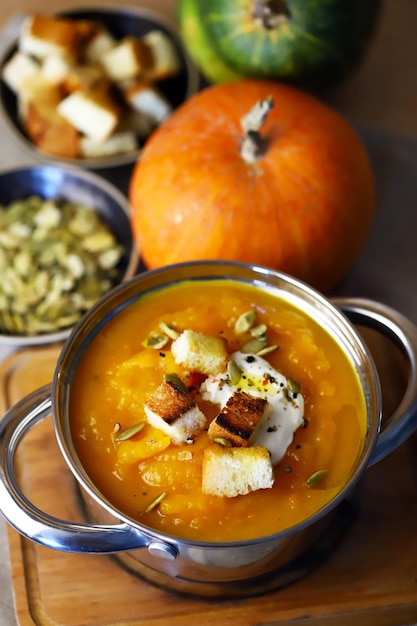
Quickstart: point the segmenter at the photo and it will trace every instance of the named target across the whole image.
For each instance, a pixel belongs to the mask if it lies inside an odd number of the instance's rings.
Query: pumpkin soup
[[[185,281],[144,294],[108,322],[86,348],[72,381],[70,401],[70,421],[75,448],[86,471],[101,493],[123,513],[153,528],[183,538],[202,541],[237,541],[270,535],[303,521],[329,502],[348,481],[363,447],[366,430],[366,408],[360,382],[349,359],[331,336],[316,321],[290,303],[265,290],[236,281],[215,279],[208,281]]]

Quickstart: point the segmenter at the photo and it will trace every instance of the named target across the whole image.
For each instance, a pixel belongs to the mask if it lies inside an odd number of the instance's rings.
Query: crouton
[[[37,148],[54,155],[69,158],[79,158],[79,132],[57,112],[57,106],[60,100],[60,93],[58,88],[51,88],[47,90],[42,88],[43,82],[38,80],[31,90],[26,89],[25,96],[19,99],[19,118],[28,136]]]
[[[103,29],[99,29],[87,44],[84,52],[84,56],[87,61],[95,63],[100,63],[103,56],[106,53],[116,45],[116,41],[112,35],[107,31]]]
[[[159,124],[170,116],[173,109],[172,105],[163,94],[156,86],[144,81],[139,81],[124,91],[124,98],[130,107],[151,119],[155,124]]]
[[[43,61],[41,67],[41,72],[42,78],[51,84],[58,85],[66,79],[71,71],[73,64],[66,59],[56,56],[47,56]]]
[[[4,81],[13,92],[18,96],[22,92],[25,84],[29,80],[35,78],[35,80],[40,73],[40,67],[38,63],[30,57],[17,51],[8,61],[4,66],[2,72],[2,77]]]
[[[24,106],[20,109],[24,111],[24,107],[25,103],[36,100],[42,102],[46,102],[51,105],[55,103],[55,106],[60,100],[61,94],[59,86],[48,84],[42,77],[40,73],[38,73],[32,76],[28,76],[26,80],[22,82],[19,93],[18,102],[18,109],[21,104]]]
[[[85,22],[69,20],[45,15],[34,14],[25,18],[20,31],[19,38],[19,47],[20,51],[39,59],[42,59],[48,56],[58,56],[64,58],[75,60],[82,51],[84,41],[88,35]]]
[[[214,375],[225,370],[228,355],[225,343],[223,339],[218,337],[210,336],[191,330],[184,330],[172,344],[171,349],[176,363],[185,366],[188,370],[210,375]]]
[[[202,493],[223,497],[235,497],[239,495],[245,495],[255,490],[271,488],[274,482],[274,475],[269,453],[265,447],[257,446],[244,448],[240,447],[226,447],[214,443],[208,445],[204,451],[202,470]]]
[[[136,150],[138,146],[138,144],[135,133],[131,132],[115,132],[107,139],[103,141],[97,141],[88,137],[81,137],[80,142],[80,152],[82,157],[88,158],[92,158],[115,155],[118,154],[127,154]]]
[[[218,415],[211,423],[208,430],[208,434],[211,439],[221,438],[227,440],[234,446],[247,447],[253,434],[261,419],[267,402],[265,398],[253,397],[242,391],[236,391],[228,400]]]
[[[178,445],[186,441],[201,432],[206,424],[206,417],[198,407],[192,397],[186,392],[181,389],[171,381],[164,381],[149,397],[144,405],[144,409],[150,424],[163,431],[170,436],[173,443]]]
[[[75,91],[80,90],[88,91],[91,90],[110,93],[112,86],[111,81],[109,80],[102,67],[98,65],[86,64],[78,64],[70,69],[62,81],[63,93],[67,95]]]
[[[26,113],[23,124],[27,134],[36,147],[40,150],[56,156],[67,158],[79,158],[79,134],[73,126],[60,116],[56,114],[55,107],[50,107],[45,103],[40,103],[35,101],[26,103]]]
[[[109,77],[116,82],[124,81],[142,75],[152,66],[153,60],[152,53],[148,46],[138,38],[132,37],[126,37],[102,55],[101,61]]]
[[[151,66],[146,72],[146,76],[147,80],[158,81],[171,77],[179,73],[181,66],[181,62],[174,44],[170,37],[161,30],[152,30],[141,38],[152,51],[153,62]]]
[[[97,141],[103,141],[107,139],[115,129],[120,119],[120,109],[106,93],[100,91],[78,90],[69,95],[60,102],[57,108],[60,114],[79,131],[83,133],[88,137]]]

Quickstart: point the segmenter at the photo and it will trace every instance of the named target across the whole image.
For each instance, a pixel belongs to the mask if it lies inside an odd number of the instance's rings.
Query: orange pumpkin
[[[210,87],[191,97],[151,136],[132,172],[129,193],[132,210],[132,228],[144,262],[149,269],[189,260],[210,259],[229,259],[266,265],[291,274],[325,292],[335,285],[349,269],[368,236],[374,216],[375,190],[371,166],[362,142],[348,123],[336,112],[315,98],[301,91],[275,82],[245,79]]]

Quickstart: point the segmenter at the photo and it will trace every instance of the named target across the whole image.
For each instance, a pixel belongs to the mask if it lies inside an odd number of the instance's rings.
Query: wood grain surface
[[[178,626],[186,624],[245,626],[267,624],[304,624],[375,626],[417,623],[417,559],[416,540],[417,514],[417,457],[416,440],[412,438],[389,457],[366,471],[359,518],[330,558],[306,578],[286,588],[257,597],[232,601],[188,597],[158,588],[128,572],[108,556],[66,554],[46,548],[25,539],[9,528],[8,533],[17,619],[20,626]],[[45,512],[72,521],[82,521],[72,477],[58,449],[50,418],[35,427],[25,438],[19,449],[18,467],[25,494]],[[22,351],[9,356],[0,368],[1,393],[0,407],[2,411],[28,393],[51,380],[60,346]],[[395,406],[404,380],[400,358],[373,336],[367,334],[366,339],[377,360],[381,378],[391,381],[385,405]]]

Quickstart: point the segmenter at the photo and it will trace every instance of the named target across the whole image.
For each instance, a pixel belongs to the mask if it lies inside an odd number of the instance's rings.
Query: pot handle
[[[57,550],[80,553],[110,553],[145,547],[150,541],[133,527],[125,523],[110,525],[97,525],[81,524],[64,521],[48,515],[33,505],[23,494],[18,485],[14,471],[15,456],[19,444],[31,428],[51,415],[51,384],[37,390],[20,401],[10,409],[0,421],[0,511],[8,522],[21,534],[38,543]]]
[[[376,330],[392,341],[406,358],[409,368],[407,385],[401,401],[391,415],[384,421],[377,442],[370,459],[369,465],[372,465],[382,459],[393,451],[405,441],[417,429],[417,327],[406,317],[394,309],[384,304],[364,298],[337,297],[330,300],[354,323]]]

